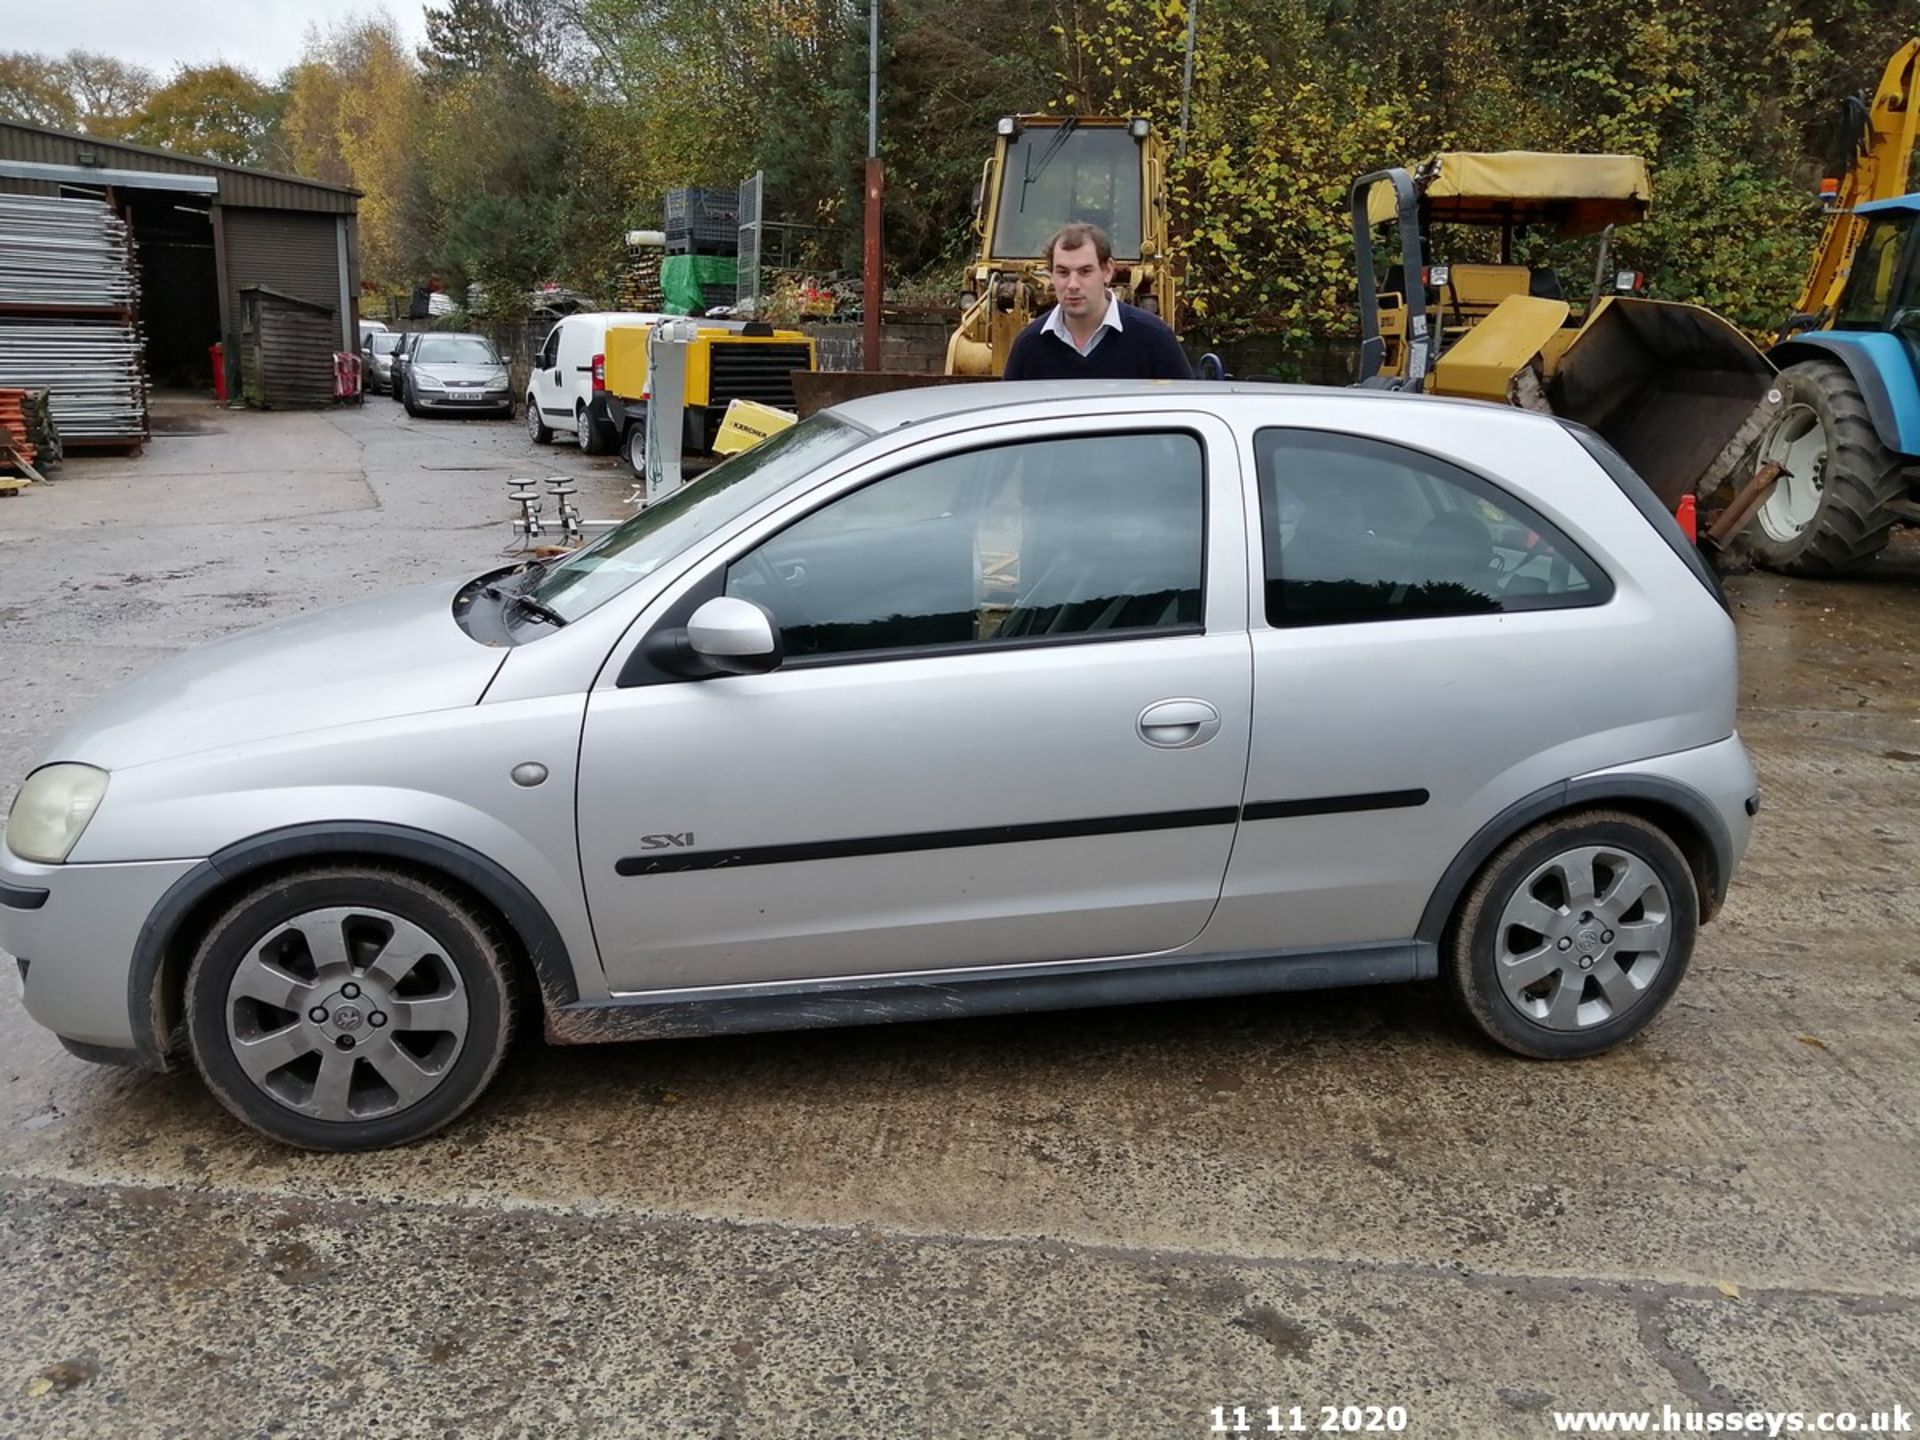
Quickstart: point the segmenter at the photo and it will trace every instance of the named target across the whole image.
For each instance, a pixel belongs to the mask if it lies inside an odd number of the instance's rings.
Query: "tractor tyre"
[[[1814,359],[1787,367],[1777,379],[1783,398],[1781,414],[1760,445],[1759,462],[1776,461],[1787,467],[1748,531],[1756,561],[1767,568],[1802,577],[1829,578],[1855,572],[1867,566],[1888,541],[1895,518],[1886,503],[1905,495],[1904,459],[1881,445],[1858,385],[1844,364]]]

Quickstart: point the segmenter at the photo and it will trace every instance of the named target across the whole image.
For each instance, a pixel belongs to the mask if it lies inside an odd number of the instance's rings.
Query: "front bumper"
[[[152,1049],[152,1036],[136,1037],[130,979],[137,942],[158,901],[180,879],[200,866],[200,860],[46,866],[21,860],[6,848],[0,831],[0,951],[11,957],[5,967],[20,974],[24,1005],[30,1017],[81,1052],[130,1052]],[[141,996],[138,1010],[145,1015],[147,997]]]
[[[491,394],[477,400],[464,398],[452,399],[446,395],[415,388],[412,392],[412,400],[418,410],[446,413],[488,414],[503,415],[511,413],[512,399],[508,393]]]

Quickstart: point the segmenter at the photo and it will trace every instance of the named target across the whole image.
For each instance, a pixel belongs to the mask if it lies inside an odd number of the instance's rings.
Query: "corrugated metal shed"
[[[354,189],[101,138],[0,119],[0,159],[42,164],[149,171],[187,176],[210,176],[219,180],[219,203],[232,206],[349,215],[356,214],[360,193]],[[0,190],[46,194],[57,193],[58,186],[42,180],[11,179],[0,175]]]
[[[248,403],[270,409],[325,407],[334,401],[333,353],[339,348],[337,319],[334,310],[258,285],[242,287],[242,388]]]
[[[358,264],[357,205],[361,193],[352,188],[0,118],[0,192],[41,195],[108,194],[134,221],[138,246],[141,224],[153,225],[152,207],[168,205],[166,177],[178,179],[185,209],[204,208],[210,228],[214,281],[210,291],[203,276],[181,272],[179,280],[206,310],[204,318],[176,325],[174,356],[193,345],[203,347],[213,335],[224,339],[229,383],[239,389],[243,288],[255,284],[321,307],[332,315],[333,332],[328,352],[357,349]],[[149,220],[139,219],[144,204]]]

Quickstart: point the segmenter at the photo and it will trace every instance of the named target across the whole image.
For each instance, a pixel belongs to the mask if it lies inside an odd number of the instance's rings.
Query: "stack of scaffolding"
[[[138,445],[148,437],[148,409],[142,338],[137,321],[138,285],[131,238],[126,223],[102,201],[0,195],[0,386],[49,390],[51,416],[65,448]]]

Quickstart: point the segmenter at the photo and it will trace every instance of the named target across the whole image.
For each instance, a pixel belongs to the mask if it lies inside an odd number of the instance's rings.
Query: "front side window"
[[[755,601],[772,611],[790,658],[1198,629],[1201,621],[1205,475],[1201,442],[1189,433],[1159,432],[1022,442],[948,456],[891,475],[825,505],[730,565],[725,593]]]
[[[1351,435],[1274,428],[1260,431],[1255,440],[1266,567],[1266,610],[1270,625],[1297,626],[1511,612],[1601,604],[1612,594],[1606,574],[1546,521],[1491,483],[1446,462],[1393,444]]]

